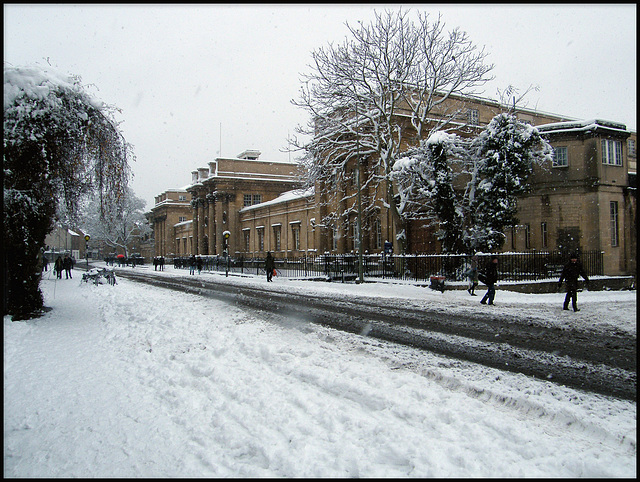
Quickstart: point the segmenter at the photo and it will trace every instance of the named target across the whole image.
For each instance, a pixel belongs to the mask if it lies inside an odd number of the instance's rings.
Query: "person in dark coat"
[[[63,263],[62,259],[59,255],[54,264],[54,272],[56,273],[56,277],[57,279],[61,279],[63,267]]]
[[[267,255],[265,262],[265,269],[268,283],[269,282],[273,281],[272,280],[273,273],[275,268],[275,262],[270,252],[268,252]]]
[[[189,261],[190,275],[191,275],[195,274],[196,262],[197,264],[196,260],[195,255],[192,254],[189,259]]]
[[[571,300],[574,312],[580,311],[577,306],[577,289],[579,276],[582,276],[588,284],[589,280],[584,270],[582,265],[578,259],[577,253],[572,253],[569,262],[564,267],[558,283],[559,289],[562,285],[562,282],[565,281],[566,290],[566,294],[563,306],[563,310],[568,310],[569,301]]]
[[[67,279],[72,279],[71,271],[73,266],[73,263],[71,258],[67,255],[66,255],[63,261],[63,266],[65,270],[66,278]]]
[[[486,304],[493,305],[495,296],[495,284],[498,280],[498,273],[497,268],[498,264],[498,260],[497,256],[492,256],[490,261],[487,265],[484,273],[485,279],[484,283],[486,284],[488,288],[486,293],[481,301],[482,304]]]

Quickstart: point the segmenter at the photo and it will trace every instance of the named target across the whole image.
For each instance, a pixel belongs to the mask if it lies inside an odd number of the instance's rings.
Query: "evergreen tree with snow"
[[[70,217],[61,221],[75,222],[79,202],[88,195],[95,195],[105,212],[116,206],[125,191],[130,173],[129,165],[130,149],[112,118],[113,109],[94,99],[85,91],[78,77],[65,75],[35,67],[4,67],[4,132],[3,177],[4,213],[3,219],[4,267],[3,314],[11,314],[14,321],[39,315],[43,307],[43,300],[39,285],[41,278],[41,258],[46,234],[50,232],[59,213],[65,213]]]
[[[401,212],[407,219],[416,214],[421,217],[426,216],[432,220],[431,225],[436,227],[436,237],[441,243],[442,251],[446,253],[459,253],[465,250],[463,233],[465,213],[464,200],[454,189],[454,179],[463,172],[462,166],[466,157],[463,140],[455,135],[437,131],[417,147],[406,152],[404,157],[394,165],[395,176],[401,201]]]
[[[475,165],[472,194],[470,198],[472,221],[467,236],[467,243],[472,250],[490,252],[501,248],[505,239],[504,230],[517,224],[517,197],[527,192],[528,186],[526,181],[532,171],[533,164],[541,164],[546,160],[550,160],[553,152],[551,146],[540,135],[536,128],[519,120],[514,113],[502,113],[495,116],[478,137],[473,140],[470,153]]]
[[[394,164],[394,178],[398,194],[400,210],[405,219],[416,217],[426,217],[432,220],[431,225],[436,227],[436,236],[441,242],[442,251],[446,253],[471,253],[479,251],[491,252],[500,248],[504,242],[504,230],[517,224],[517,197],[527,191],[527,179],[534,163],[539,164],[551,158],[552,148],[539,134],[536,128],[520,121],[513,114],[503,113],[494,117],[490,123],[474,140],[465,141],[453,135],[439,132],[433,134],[417,148],[410,149]]]

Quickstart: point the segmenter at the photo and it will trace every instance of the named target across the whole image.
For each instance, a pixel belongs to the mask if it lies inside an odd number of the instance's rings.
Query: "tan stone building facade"
[[[244,252],[245,244],[239,214],[243,208],[271,201],[284,192],[294,189],[299,185],[298,165],[294,163],[272,162],[259,159],[260,151],[248,150],[240,154],[235,158],[219,158],[209,163],[209,168],[200,168],[192,172],[192,183],[187,189],[191,195],[191,217],[193,221],[191,228],[193,239],[190,253],[202,255],[220,255],[226,252],[231,255]]]
[[[354,166],[335,178],[329,185],[315,186],[315,190],[300,192],[298,164],[262,161],[258,151],[246,151],[235,158],[219,158],[192,172],[192,184],[184,188],[190,201],[179,206],[157,198],[153,213],[157,255],[222,255],[225,249],[224,232],[228,233],[228,254],[238,257],[264,257],[269,250],[277,257],[296,257],[304,254],[341,253],[355,252],[356,246],[356,224]],[[603,251],[604,255],[604,272],[609,275],[634,274],[636,269],[637,223],[635,186],[636,166],[636,133],[628,131],[623,124],[605,121],[576,121],[559,116],[520,108],[516,115],[522,120],[536,126],[549,141],[556,153],[553,164],[536,169],[530,179],[532,191],[518,200],[520,224],[507,233],[503,251],[552,250],[560,248]],[[381,204],[368,212],[363,222],[363,252],[381,253],[386,242],[392,242],[397,253],[396,234],[389,210]],[[505,108],[495,102],[478,99],[466,99],[459,118],[460,136],[473,136]],[[440,249],[432,230],[425,229],[417,222],[407,226],[408,253],[437,253]],[[325,223],[326,216],[338,213],[349,213],[334,223]],[[378,196],[373,186],[362,191],[363,198]],[[360,175],[364,178],[372,174],[364,161]],[[182,222],[168,212],[180,208]]]
[[[154,256],[173,256],[179,253],[184,253],[191,252],[191,234],[185,234],[184,230],[180,230],[179,236],[176,231],[180,229],[175,227],[185,223],[191,223],[192,219],[192,212],[190,200],[191,196],[185,188],[183,189],[170,189],[155,197],[155,204],[151,212],[147,217],[152,225],[154,233],[155,249]]]

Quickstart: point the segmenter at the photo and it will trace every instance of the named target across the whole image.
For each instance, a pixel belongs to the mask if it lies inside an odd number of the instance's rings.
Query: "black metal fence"
[[[443,276],[449,281],[466,281],[466,273],[471,265],[471,255],[392,255],[377,254],[363,256],[363,274],[365,278],[384,278],[423,281],[429,281],[431,276]],[[558,251],[533,251],[522,253],[498,253],[498,270],[501,281],[528,281],[559,278],[564,265],[568,262],[569,253]],[[357,278],[359,274],[359,261],[357,255],[347,254],[343,255],[322,255],[291,258],[275,258],[276,276],[306,278],[320,278],[347,281]],[[264,258],[237,258],[213,256],[200,256],[202,270],[231,273],[264,274]],[[603,251],[584,251],[579,255],[588,276],[603,275]],[[189,257],[178,257],[173,260],[175,268],[189,268]],[[490,254],[478,254],[478,269],[482,271],[491,258]]]

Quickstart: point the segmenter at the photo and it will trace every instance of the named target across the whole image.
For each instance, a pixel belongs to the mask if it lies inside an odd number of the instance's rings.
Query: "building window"
[[[253,197],[253,204],[259,204],[262,202],[262,198],[261,194],[254,194]]]
[[[187,199],[186,200],[186,195],[179,195],[179,201],[186,201]]]
[[[631,157],[636,157],[636,145],[635,140],[631,139],[629,139],[628,142],[628,156]]]
[[[527,224],[525,226],[525,247],[526,249],[530,249],[531,248],[531,244],[530,233],[531,233],[530,226],[531,225]]]
[[[335,226],[333,226],[332,229],[332,250],[337,250],[338,230],[339,229]]]
[[[542,222],[541,225],[542,248],[547,248],[548,246],[548,227],[546,222]]]
[[[470,125],[475,125],[473,126],[479,125],[479,113],[477,109],[469,109],[468,114],[468,121]]]
[[[382,247],[382,227],[381,222],[379,218],[376,218],[374,224],[374,231],[375,239],[374,241],[375,245],[375,249],[381,249]]]
[[[618,201],[610,201],[610,218],[611,240],[611,244],[613,248],[619,246],[619,242],[618,233],[619,229],[618,218]]]
[[[244,235],[245,252],[248,253],[250,252],[250,230],[248,229],[243,231]]]
[[[603,164],[612,165],[622,166],[622,145],[620,141],[606,140],[602,140],[602,154]]]
[[[281,249],[281,226],[277,225],[279,226],[273,226],[274,237],[275,245],[274,250],[276,251],[280,251]]]
[[[179,223],[186,222],[187,220],[186,216],[179,216],[179,221],[178,221]]]
[[[244,194],[243,197],[243,203],[244,207],[251,206],[252,204],[252,195],[250,194]]]
[[[292,225],[292,235],[293,249],[297,251],[300,250],[300,226],[298,225]]]
[[[564,167],[568,166],[568,151],[567,147],[556,147],[554,150],[554,154],[552,164],[553,167]]]
[[[264,250],[264,228],[258,228],[257,230],[259,249],[259,251],[263,252]]]

